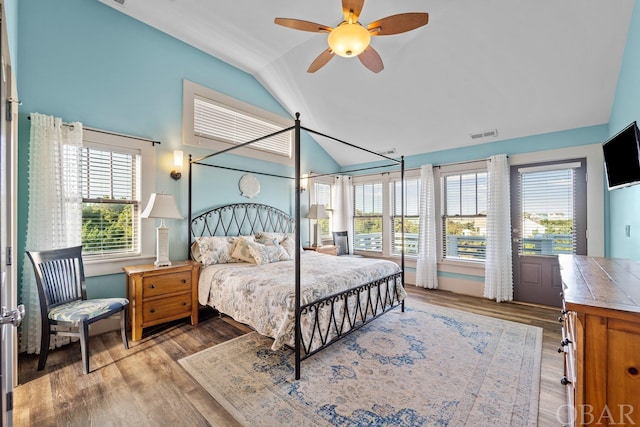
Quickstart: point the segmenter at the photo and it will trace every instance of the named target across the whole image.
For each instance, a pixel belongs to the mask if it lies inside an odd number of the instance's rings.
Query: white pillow
[[[290,259],[289,255],[282,246],[278,244],[277,240],[273,239],[265,244],[254,242],[248,242],[249,251],[254,259],[256,264],[261,265]]]
[[[198,247],[197,251],[193,250],[194,254],[194,259],[198,259],[204,265],[219,264],[239,262],[232,257],[232,249],[234,244],[235,238],[230,236],[205,236],[203,237],[197,237],[196,242]]]

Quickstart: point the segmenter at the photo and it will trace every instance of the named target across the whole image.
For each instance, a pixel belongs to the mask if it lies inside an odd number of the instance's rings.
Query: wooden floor
[[[36,371],[37,356],[21,356],[19,360],[19,385],[14,391],[14,426],[175,426],[179,425],[200,426],[234,426],[238,424],[183,369],[177,362],[181,358],[248,332],[248,328],[225,317],[220,318],[210,309],[201,312],[201,322],[196,326],[191,326],[186,320],[146,330],[142,340],[131,344],[129,350],[124,350],[119,333],[111,332],[92,338],[90,345],[91,359],[91,373],[83,376],[78,343],[50,352],[45,371]],[[562,375],[562,357],[557,351],[561,336],[560,325],[557,320],[560,310],[512,303],[503,303],[446,292],[421,289],[411,285],[407,289],[410,295],[408,301],[416,300],[512,321],[538,326],[544,328],[539,421],[539,426],[559,426],[563,424],[558,417],[565,399],[564,390],[559,381]]]

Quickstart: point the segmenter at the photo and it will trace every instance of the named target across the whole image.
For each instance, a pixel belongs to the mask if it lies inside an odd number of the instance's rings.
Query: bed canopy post
[[[405,218],[405,165],[404,156],[401,156],[401,211],[401,271],[402,281],[403,287],[405,282],[405,226],[404,222]],[[401,311],[404,312],[405,308],[404,298],[401,304]]]
[[[296,116],[294,130],[294,145],[295,167],[295,172],[294,176],[295,182],[294,189],[295,187],[295,242],[296,246],[295,255],[295,314],[296,318],[295,325],[295,379],[300,380],[301,348],[301,328],[300,324],[301,314],[301,286],[300,281],[301,277],[300,260],[301,250],[300,221],[301,215],[300,208],[301,196],[300,187],[300,156],[300,113],[297,111]]]
[[[187,259],[191,260],[192,258],[191,252],[192,238],[191,228],[192,212],[192,156],[190,153],[188,156],[189,160],[188,167],[188,220],[187,222],[189,243],[187,249],[188,254],[187,255]]]

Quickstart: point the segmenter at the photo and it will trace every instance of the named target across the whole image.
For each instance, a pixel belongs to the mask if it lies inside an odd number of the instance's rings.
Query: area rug
[[[272,340],[253,332],[179,360],[181,364],[240,424],[247,426],[487,426],[533,426],[537,424],[540,378],[542,329],[521,324],[410,301],[405,312],[395,309],[326,349],[303,361],[300,380],[294,380],[294,358],[292,350],[271,351]]]

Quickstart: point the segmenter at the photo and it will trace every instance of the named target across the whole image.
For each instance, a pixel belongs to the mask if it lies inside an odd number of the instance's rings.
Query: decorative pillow
[[[260,232],[256,234],[256,241],[259,242],[276,239],[278,243],[280,243],[285,239],[286,235],[286,234],[282,233],[270,232]]]
[[[207,236],[205,237],[197,237],[196,242],[199,249],[196,251],[192,249],[195,253],[194,260],[199,255],[200,262],[205,265],[229,263],[238,262],[232,258],[232,249],[235,238],[228,236]]]
[[[193,260],[197,262],[201,262],[201,256],[199,248],[199,245],[197,241],[194,241],[191,246],[191,256]]]
[[[292,234],[291,236],[287,235],[280,243],[280,244],[285,251],[286,251],[288,255],[288,259],[292,260],[295,256],[296,248],[295,242],[295,238]]]
[[[249,250],[249,243],[253,243],[255,239],[254,236],[240,236],[235,239],[235,245],[232,252],[231,256],[241,261],[252,263],[256,263],[255,259]]]
[[[254,242],[248,242],[249,251],[255,260],[255,263],[259,265],[271,263],[289,259],[289,256],[283,247],[278,244],[277,239],[273,239],[265,244]]]

